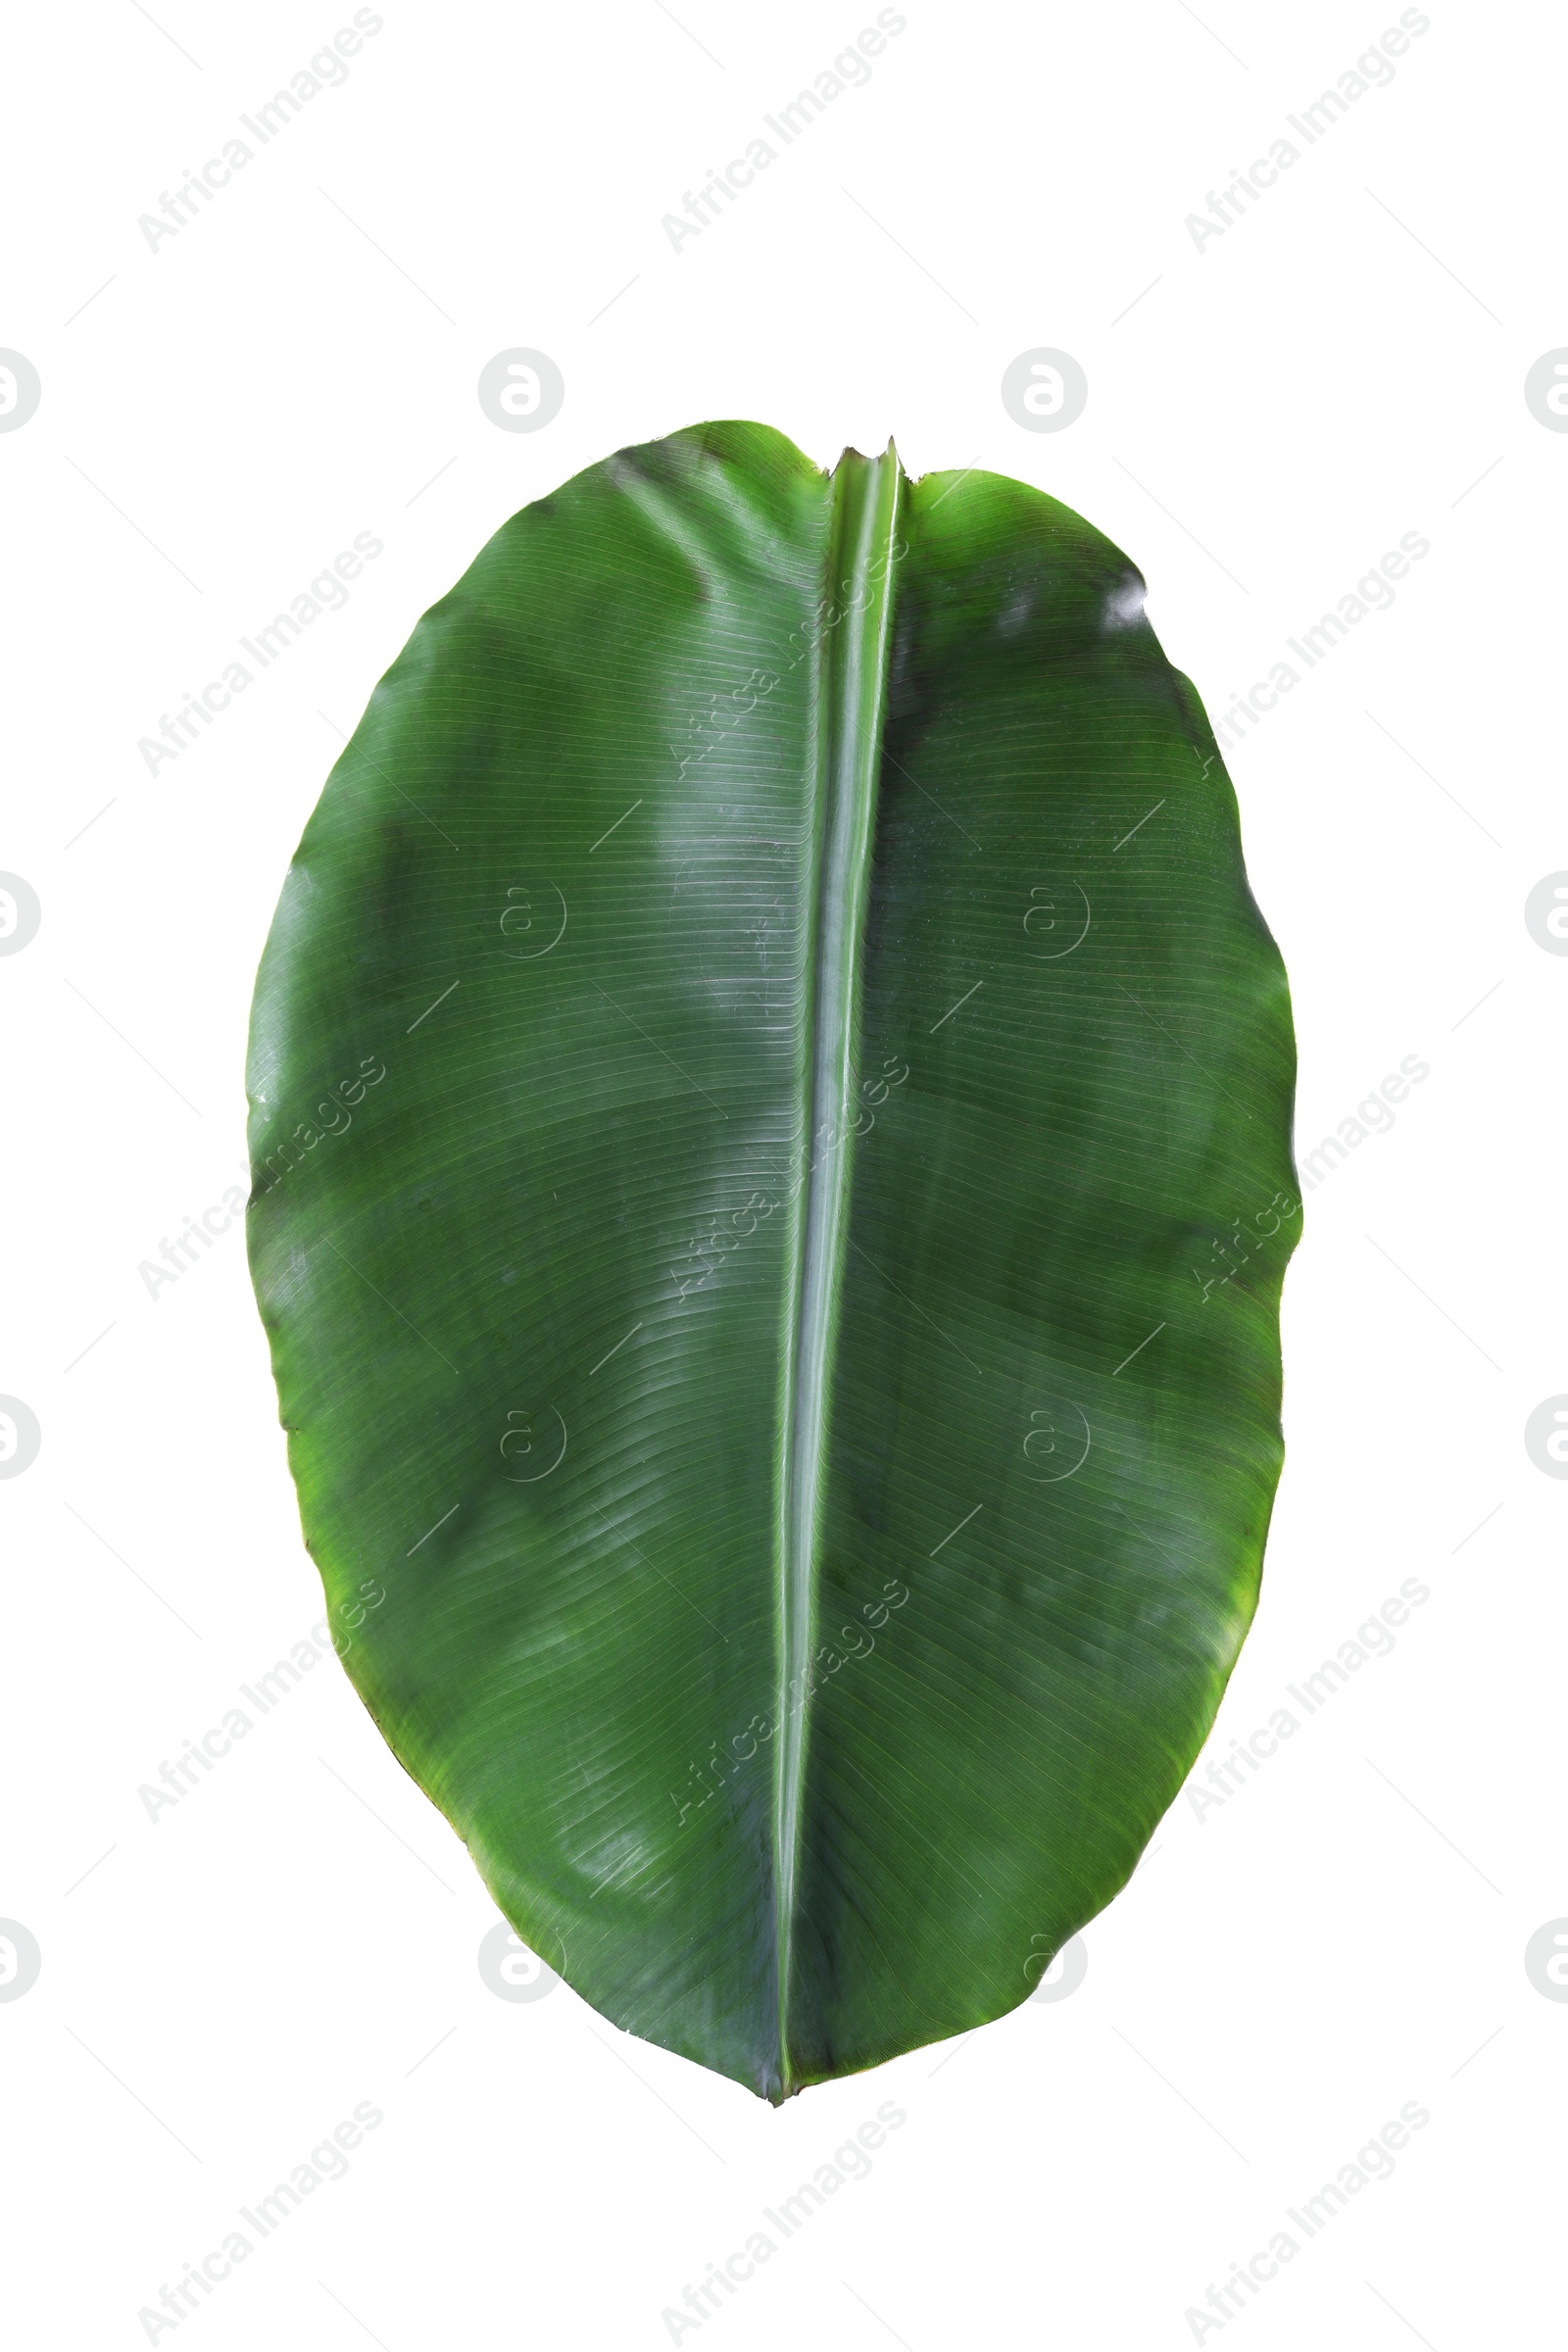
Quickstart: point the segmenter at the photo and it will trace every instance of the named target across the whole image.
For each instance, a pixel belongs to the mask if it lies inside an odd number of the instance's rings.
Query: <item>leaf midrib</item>
[[[779,2099],[797,2088],[790,2049],[789,2011],[808,1723],[808,1662],[811,1654],[820,1488],[854,1146],[851,1130],[859,1016],[859,949],[868,895],[894,597],[894,555],[903,477],[892,442],[882,457],[870,460],[847,450],[833,477],[826,586],[811,675],[814,760],[805,1067],[807,1174],[796,1203],[791,1257],[794,1298],[788,1334],[779,1491],[777,1690],[774,1825]]]

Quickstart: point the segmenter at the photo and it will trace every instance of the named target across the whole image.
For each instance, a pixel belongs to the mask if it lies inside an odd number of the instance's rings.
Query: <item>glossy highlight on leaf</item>
[[[907,479],[891,448],[823,472],[775,430],[731,421],[620,452],[512,517],[412,635],[334,769],[290,868],[259,975],[251,1028],[251,1255],[308,1545],[320,1570],[347,1670],[397,1757],[461,1833],[506,1919],[608,2019],[774,2099],[994,2019],[1029,1997],[1052,1955],[1117,1893],[1202,1744],[1252,1614],[1281,1453],[1278,1304],[1300,1215],[1290,1148],[1295,1054],[1284,969],[1246,882],[1234,796],[1196,693],[1160,652],[1130,562],[1070,510],[1016,480],[972,470]]]

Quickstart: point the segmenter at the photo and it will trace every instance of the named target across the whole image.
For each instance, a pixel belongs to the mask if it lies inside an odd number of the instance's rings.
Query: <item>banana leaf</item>
[[[344,1665],[395,1755],[459,1832],[506,1920],[604,2016],[773,2100],[996,2018],[1030,1996],[1051,1957],[1120,1889],[1201,1746],[1252,1615],[1281,1453],[1278,1302],[1300,1214],[1290,1147],[1295,1052],[1283,963],[1247,885],[1234,795],[1197,695],[1157,645],[1135,565],[1070,510],[1021,482],[977,470],[906,478],[893,450],[823,472],[776,430],[727,421],[617,453],[512,517],[413,633],[332,772],[288,873],[258,978],[252,1023],[249,1250],[303,1521]]]

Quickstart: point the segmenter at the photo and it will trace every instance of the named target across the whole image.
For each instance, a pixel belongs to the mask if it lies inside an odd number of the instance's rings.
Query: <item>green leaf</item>
[[[1278,1292],[1300,1218],[1289,1147],[1295,1053],[1282,962],[1246,885],[1234,797],[1196,694],[1160,653],[1132,564],[1078,515],[1020,482],[975,471],[906,478],[893,452],[823,473],[775,431],[726,422],[621,452],[513,517],[414,633],[337,764],[287,877],[254,1000],[250,1250],[305,1527],[346,1667],[396,1755],[463,1836],[505,1917],[611,2020],[774,2098],[986,2022],[1028,1998],[1051,1955],[1118,1891],[1203,1742],[1252,1612],[1280,1458]]]

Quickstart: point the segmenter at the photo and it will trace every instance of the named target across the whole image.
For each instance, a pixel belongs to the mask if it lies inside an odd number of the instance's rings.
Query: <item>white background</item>
[[[142,2344],[138,2315],[363,2100],[385,2116],[351,2160],[160,2344],[657,2347],[683,2293],[887,2099],[907,2116],[874,2160],[684,2343],[929,2351],[958,2345],[1461,2347],[1543,2341],[1559,2323],[1563,2006],[1526,1977],[1526,1941],[1568,1908],[1560,1808],[1563,1488],[1526,1456],[1526,1415],[1568,1385],[1561,1226],[1561,1009],[1568,966],[1528,935],[1525,895],[1568,860],[1558,723],[1565,438],[1528,412],[1525,371],[1568,337],[1559,220],[1563,26],[1541,12],[1433,4],[1429,29],[1241,220],[1198,249],[1185,222],[1399,17],[1372,0],[1283,13],[1248,0],[1042,10],[910,0],[906,30],[718,222],[674,253],[660,221],[875,18],[853,0],[755,13],[726,0],[626,0],[589,12],[393,1],[351,68],[156,252],[136,222],[331,38],[350,8],[104,0],[13,23],[3,163],[11,250],[0,333],[42,376],[38,414],[0,441],[8,710],[0,862],[39,894],[39,935],[0,964],[9,1247],[0,1381],[42,1424],[37,1461],[4,1484],[1,1912],[38,1939],[39,1981],[0,2010],[9,2334],[28,2346]],[[1409,1577],[1431,1596],[1254,1777],[1200,1817],[1184,1795],[1125,1896],[1086,1932],[1087,1980],[970,2037],[769,2109],[727,2082],[614,2032],[564,1986],[527,2005],[495,1998],[474,1960],[494,1914],[457,1839],[398,1768],[331,1660],[156,1824],[137,1796],[318,1615],[237,1226],[153,1298],[137,1266],[241,1178],[247,1001],[281,876],[340,741],[416,622],[509,514],[618,446],[732,415],[773,422],[821,462],[896,438],[909,471],[978,464],[1034,481],[1087,514],[1146,570],[1155,629],[1216,715],[1407,531],[1431,554],[1231,755],[1252,884],[1291,970],[1301,1056],[1298,1148],[1310,1149],[1408,1055],[1431,1075],[1311,1196],[1285,1298],[1287,1460],[1258,1612],[1207,1754],[1228,1753]],[[151,776],[136,746],[362,531],[385,553],[195,744]],[[1431,2121],[1240,2313],[1202,2334],[1185,2315],[1409,2101]],[[1088,409],[1060,434],[1025,432],[1002,408],[1003,368],[1031,346],[1065,348],[1088,372]],[[566,401],[539,433],[498,431],[474,397],[483,363],[519,344],[559,362]]]

